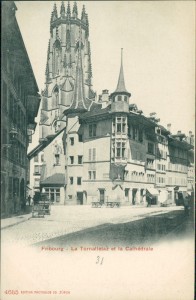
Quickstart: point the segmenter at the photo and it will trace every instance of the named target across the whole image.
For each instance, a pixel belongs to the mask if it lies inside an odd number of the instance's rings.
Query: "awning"
[[[154,196],[158,196],[159,195],[159,191],[157,189],[153,188],[148,188],[147,191],[148,192],[152,195]]]
[[[167,201],[168,197],[168,191],[166,190],[160,190],[159,201],[161,203],[165,203],[163,202]]]
[[[179,187],[178,192],[187,192],[187,187]]]

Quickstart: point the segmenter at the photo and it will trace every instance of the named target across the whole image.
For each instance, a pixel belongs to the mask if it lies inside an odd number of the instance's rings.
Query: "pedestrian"
[[[14,204],[14,215],[16,213],[17,209],[17,195],[18,194],[14,193],[14,198],[13,196]]]
[[[34,203],[33,198],[31,198],[30,206],[31,204],[31,207]]]
[[[27,200],[28,200],[29,207],[31,204],[31,196],[29,195]]]
[[[189,214],[189,199],[188,194],[186,197],[185,195],[184,201],[184,205],[185,215],[188,216]]]

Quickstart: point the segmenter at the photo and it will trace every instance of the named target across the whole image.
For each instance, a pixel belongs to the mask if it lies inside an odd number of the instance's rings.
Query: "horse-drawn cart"
[[[38,201],[35,202],[32,209],[32,217],[43,217],[47,214],[48,215],[50,215],[51,207],[50,200],[48,199],[48,195],[45,193],[41,193],[39,198]]]

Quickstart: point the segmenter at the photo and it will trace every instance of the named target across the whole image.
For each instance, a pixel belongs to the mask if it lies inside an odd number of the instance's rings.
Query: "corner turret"
[[[128,112],[129,110],[129,99],[131,95],[126,89],[125,84],[123,66],[123,50],[121,47],[121,64],[118,82],[116,90],[115,90],[110,96],[112,102],[111,107],[112,112]]]

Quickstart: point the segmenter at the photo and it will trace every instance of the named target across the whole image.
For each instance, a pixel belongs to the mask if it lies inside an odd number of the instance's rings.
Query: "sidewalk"
[[[15,216],[9,218],[1,219],[1,230],[4,229],[5,229],[18,224],[24,222],[28,220],[32,217],[32,213],[27,213],[29,214],[26,214]]]

